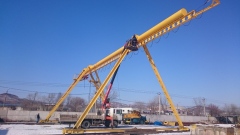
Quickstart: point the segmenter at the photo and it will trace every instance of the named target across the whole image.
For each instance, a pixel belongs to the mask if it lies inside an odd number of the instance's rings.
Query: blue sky
[[[81,72],[84,68],[97,62],[121,47],[134,34],[140,35],[155,25],[182,8],[186,8],[188,12],[192,10],[198,10],[204,7],[205,0],[192,1],[182,0],[164,1],[152,0],[148,1],[138,0],[130,0],[112,1],[108,0],[64,1],[43,1],[31,0],[33,1],[1,0],[0,6],[0,92],[8,92],[22,97],[26,96],[29,91],[36,91],[40,93],[56,93],[60,92],[64,93],[73,81],[73,75]],[[188,23],[175,30],[148,44],[149,50],[157,66],[165,84],[175,104],[183,106],[189,106],[194,105],[193,98],[205,98],[207,104],[213,103],[220,106],[233,103],[240,106],[240,25],[239,6],[240,2],[237,0],[221,0],[221,4]],[[116,78],[113,91],[117,92],[121,102],[130,103],[137,101],[147,102],[157,96],[157,93],[162,91],[159,85],[142,48],[139,51],[129,54],[123,62]],[[89,91],[94,92],[94,88],[86,81],[82,81],[70,94],[75,94],[88,100],[88,95]],[[102,82],[113,65],[112,64],[98,71]]]

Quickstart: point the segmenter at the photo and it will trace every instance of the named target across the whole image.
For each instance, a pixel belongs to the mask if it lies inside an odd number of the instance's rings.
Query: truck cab
[[[122,109],[120,108],[110,108],[109,111],[111,116],[115,116],[113,115],[117,116],[118,122],[120,124],[122,120]]]

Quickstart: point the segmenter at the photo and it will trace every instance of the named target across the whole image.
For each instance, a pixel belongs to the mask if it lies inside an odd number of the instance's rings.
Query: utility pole
[[[205,98],[203,98],[203,107],[204,111],[203,109],[204,113],[203,115],[206,116],[205,107]]]
[[[34,107],[34,105],[37,94],[37,92],[35,92],[34,95],[32,103],[32,110]]]
[[[4,101],[3,106],[4,107],[7,99],[8,93],[9,88],[8,90],[7,88],[7,92],[6,90]]]
[[[161,98],[161,93],[160,92],[158,93],[159,97],[159,116],[161,113],[161,103],[160,96]]]

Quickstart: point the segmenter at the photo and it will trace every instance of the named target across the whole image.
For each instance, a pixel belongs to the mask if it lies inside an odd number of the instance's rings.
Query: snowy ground
[[[0,125],[0,135],[35,135],[58,134],[62,134],[62,130],[63,128],[67,128],[70,126],[68,125],[33,125],[15,124],[2,124],[4,125]],[[119,128],[135,128],[133,127],[144,129],[161,128],[167,128],[163,126],[149,125],[133,125],[129,126],[123,125],[119,125]],[[160,133],[157,135],[190,135],[190,132],[184,132],[182,133]]]

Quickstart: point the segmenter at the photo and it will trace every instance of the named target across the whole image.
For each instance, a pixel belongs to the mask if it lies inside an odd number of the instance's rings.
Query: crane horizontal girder
[[[140,35],[137,35],[138,44],[138,48],[157,38],[174,29],[189,21],[193,19],[212,8],[220,4],[220,1],[218,0],[213,0],[211,5],[197,12],[194,10],[190,12],[187,12],[187,10],[183,8],[178,11],[172,15],[156,25],[147,31]],[[104,58],[93,65],[90,65],[91,67],[92,72],[97,70],[111,63],[119,58],[122,51],[124,47],[121,47],[114,52]]]

